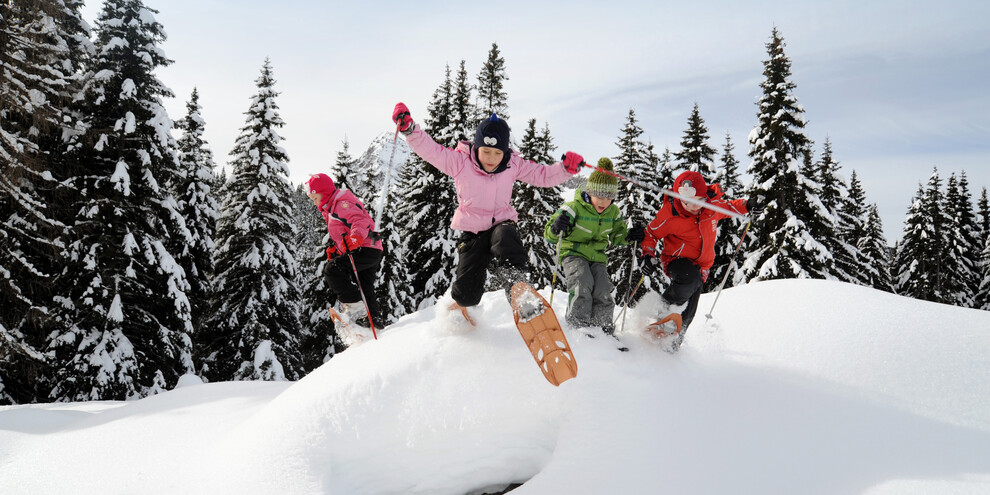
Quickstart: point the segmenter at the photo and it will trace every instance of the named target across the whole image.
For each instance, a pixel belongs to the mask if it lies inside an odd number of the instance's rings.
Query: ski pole
[[[376,228],[381,228],[380,226],[381,216],[386,203],[390,184],[391,174],[391,170],[396,148],[400,124],[397,123],[395,133],[393,139],[393,144],[386,171],[384,185],[381,198],[377,207],[374,221]]]
[[[366,310],[370,327],[373,333],[374,340],[377,340],[377,333],[374,324],[369,305],[360,282],[358,271],[352,253],[348,250],[347,255],[351,265],[357,286]],[[346,241],[344,245],[346,249]],[[341,242],[344,242],[343,237]]]
[[[555,290],[555,286],[558,270],[559,260],[560,256],[560,252],[562,241],[563,236],[559,236],[556,245],[553,274],[552,277],[550,299],[549,301],[552,306]]]
[[[641,277],[632,292],[627,298],[623,308],[613,321],[613,325],[618,322],[619,317],[624,317],[628,304],[635,295],[645,280],[645,276],[641,276]]]
[[[621,332],[624,333],[624,329],[626,310],[632,294],[631,290],[633,274],[636,267],[636,248],[639,241],[634,241],[631,250],[631,259],[630,270],[627,285],[627,297],[622,310],[622,319]]]
[[[747,221],[740,239],[732,255],[729,266],[720,284],[714,301],[709,311],[706,315],[706,320],[711,320],[713,310],[723,288],[730,274],[736,266],[736,256],[740,249],[750,226],[750,221]]]
[[[726,215],[733,218],[746,219],[746,215],[694,198],[682,195],[670,189],[664,189],[629,178],[611,171],[602,169],[583,162],[583,166],[606,174],[628,182],[637,186],[679,199],[683,202],[694,204]]]

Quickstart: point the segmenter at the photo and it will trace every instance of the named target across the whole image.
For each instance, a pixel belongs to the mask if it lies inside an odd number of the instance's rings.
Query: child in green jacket
[[[545,228],[545,238],[555,244],[560,240],[559,260],[569,293],[566,320],[573,328],[599,326],[610,336],[614,333],[612,320],[615,303],[612,294],[614,289],[606,265],[607,261],[606,248],[610,245],[627,245],[634,241],[642,241],[645,231],[639,226],[628,229],[626,220],[613,202],[616,198],[618,190],[618,179],[604,171],[613,172],[613,163],[607,158],[601,158],[598,163],[598,169],[593,172],[584,186],[576,191],[574,200],[563,204],[551,217]]]

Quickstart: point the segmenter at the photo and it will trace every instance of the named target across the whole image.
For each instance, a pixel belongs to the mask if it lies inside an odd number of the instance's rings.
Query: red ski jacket
[[[668,264],[675,258],[686,258],[691,260],[701,269],[703,280],[707,280],[708,272],[711,268],[715,257],[714,249],[717,232],[717,222],[730,216],[705,208],[693,215],[684,210],[681,200],[665,197],[661,208],[646,229],[646,235],[642,243],[642,250],[645,255],[656,256],[656,245],[662,241],[662,250],[659,255],[662,266],[666,274]],[[715,197],[708,200],[709,204],[742,214],[747,214],[746,199],[726,200],[721,199],[721,193],[716,184],[712,184],[708,189],[716,192]]]

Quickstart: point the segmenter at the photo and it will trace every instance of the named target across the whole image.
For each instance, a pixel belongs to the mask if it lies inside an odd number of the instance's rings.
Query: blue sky
[[[990,180],[990,3],[977,1],[753,1],[648,2],[644,1],[504,2],[368,1],[146,0],[167,32],[166,54],[176,62],[158,75],[177,95],[165,104],[174,120],[182,119],[192,87],[198,87],[209,140],[219,165],[224,163],[242,124],[264,57],[272,58],[285,128],[282,133],[294,183],[326,168],[347,139],[355,156],[376,136],[393,128],[389,119],[393,105],[401,100],[421,119],[448,63],[455,71],[462,58],[473,80],[494,41],[507,63],[510,126],[520,134],[529,118],[548,124],[561,151],[573,150],[590,159],[617,154],[616,140],[630,108],[636,111],[647,140],[676,151],[695,101],[710,131],[713,146],[720,149],[728,132],[743,167],[749,165],[747,136],[755,125],[765,47],[774,26],[787,43],[798,100],[806,110],[807,135],[816,142],[816,154],[827,137],[847,179],[854,169],[866,188],[868,200],[878,204],[889,241],[900,238],[904,216],[919,182],[925,182],[936,165],[944,177],[965,170],[975,196]],[[92,23],[101,5],[93,1],[83,14]]]

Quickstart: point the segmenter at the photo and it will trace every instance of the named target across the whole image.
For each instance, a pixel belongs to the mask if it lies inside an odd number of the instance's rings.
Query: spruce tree
[[[473,139],[479,120],[474,117],[477,112],[472,104],[472,88],[469,80],[469,76],[465,66],[465,61],[461,60],[459,69],[453,86],[453,99],[450,106],[450,129],[443,130],[442,134],[451,137],[450,147],[461,141],[469,141]]]
[[[741,262],[740,255],[735,252],[741,241],[742,231],[741,227],[742,221],[726,219],[719,222],[717,227],[718,231],[715,246],[715,258],[707,280],[704,285],[705,292],[716,290],[721,283],[731,265],[734,255],[736,264]],[[734,153],[734,146],[727,132],[720,159],[721,167],[716,170],[710,182],[719,184],[726,198],[736,198],[743,190],[739,169],[739,162]],[[734,276],[730,276],[725,283],[726,288],[734,286]]]
[[[984,187],[977,205],[978,217],[978,224],[980,232],[979,237],[981,244],[983,248],[981,252],[979,273],[980,284],[974,298],[974,307],[978,309],[990,310],[990,201],[988,201],[986,186]]]
[[[477,77],[477,85],[476,122],[488,118],[493,114],[497,114],[500,119],[508,121],[509,117],[507,110],[508,106],[507,102],[508,97],[503,84],[509,79],[506,73],[506,66],[496,43],[493,43],[486,61]]]
[[[848,273],[853,276],[852,282],[860,285],[873,286],[879,274],[873,271],[877,269],[876,260],[862,250],[863,242],[874,242],[868,239],[868,231],[874,227],[869,225],[870,219],[869,205],[864,191],[855,171],[852,171],[846,196],[839,204],[837,215],[839,222],[839,237],[843,243],[850,246],[854,249],[855,257],[854,269]],[[881,231],[881,237],[878,241],[885,247]],[[889,271],[886,272],[885,279],[889,279]],[[890,258],[885,252],[884,259]],[[837,263],[840,261],[837,255]]]
[[[545,222],[554,213],[561,203],[562,186],[547,188],[538,187],[522,182],[517,182],[512,202],[519,215],[518,228],[522,242],[529,252],[529,262],[531,270],[531,283],[536,287],[548,286],[551,282],[555,263],[555,248],[544,239]],[[519,152],[523,158],[544,164],[556,163],[551,154],[556,148],[550,136],[548,124],[539,133],[536,128],[536,119],[530,119],[523,137]]]
[[[72,208],[78,213],[72,226],[68,260],[61,281],[68,295],[62,301],[60,330],[52,334],[50,347],[55,353],[56,370],[51,398],[60,400],[127,399],[157,393],[173,386],[180,375],[192,369],[190,334],[192,330],[186,276],[168,247],[193,241],[169,188],[176,183],[180,172],[170,119],[160,101],[174,95],[157,78],[154,71],[171,63],[159,47],[166,35],[154,16],[158,12],[144,6],[140,0],[108,0],[96,21],[96,50],[81,98],[84,117],[72,156],[77,162],[78,195]]]
[[[865,210],[863,205],[851,205],[847,184],[839,172],[839,164],[834,158],[831,142],[827,137],[814,175],[820,187],[819,199],[831,218],[831,228],[827,230],[822,239],[834,259],[830,275],[841,281],[852,283],[860,283],[859,276],[862,269],[859,265],[859,254],[854,240],[850,241],[847,232],[856,230]]]
[[[226,189],[218,225],[216,261],[216,305],[201,339],[206,347],[201,374],[210,380],[295,380],[302,370],[298,348],[300,326],[296,303],[300,299],[296,280],[299,269],[291,251],[292,240],[295,235],[286,152],[280,145],[278,130],[284,126],[276,102],[275,82],[270,60],[266,59],[256,84],[258,89],[246,114],[246,120],[231,152],[232,177]]]
[[[345,138],[342,142],[342,149],[337,153],[335,162],[329,168],[326,173],[331,177],[336,188],[344,190],[353,190],[351,183],[351,173],[355,167],[356,161],[350,153],[350,148],[349,141]]]
[[[44,400],[47,395],[40,381],[47,372],[48,358],[44,353],[45,339],[52,328],[55,309],[51,299],[57,292],[56,277],[61,264],[65,226],[51,208],[51,193],[59,184],[50,171],[62,164],[62,136],[68,116],[63,106],[70,100],[74,74],[66,73],[64,61],[69,57],[66,36],[60,23],[66,7],[58,0],[7,3],[0,8],[0,155],[0,296],[5,304],[0,316],[0,405]]]
[[[650,185],[660,184],[659,171],[662,165],[650,148],[641,138],[644,131],[638,122],[634,109],[630,108],[626,121],[616,144],[619,149],[619,154],[613,158],[615,172],[641,184]],[[653,219],[660,206],[663,197],[659,190],[636,185],[629,181],[620,180],[616,204],[625,219],[647,223]],[[613,283],[616,287],[614,295],[618,305],[624,304],[639,280],[635,273],[630,280],[630,272],[633,268],[631,247],[617,246],[609,249],[610,268]],[[647,291],[660,289],[663,278],[659,275],[644,279],[633,300],[637,300]]]
[[[415,155],[401,172],[398,187],[399,197],[386,229],[392,229],[388,234],[389,249],[398,251],[387,255],[396,257],[388,265],[389,269],[383,272],[389,282],[382,284],[390,297],[401,297],[403,312],[417,311],[424,304],[432,304],[449,288],[452,278],[458,234],[448,226],[457,207],[457,197],[452,179]],[[456,128],[457,109],[455,104],[458,96],[450,81],[448,69],[445,79],[435,92],[428,108],[428,115],[417,124],[440,145],[451,148],[456,147],[460,130]],[[407,280],[408,290],[398,291],[394,285],[396,280]],[[396,306],[390,313],[397,316],[401,313]]]
[[[791,63],[784,51],[785,43],[775,28],[766,46],[769,57],[764,63],[764,80],[761,84],[763,94],[759,102],[758,123],[749,136],[751,163],[747,171],[753,176],[747,196],[760,198],[765,201],[765,210],[751,225],[746,259],[743,264],[745,280],[755,280],[789,278],[825,278],[831,257],[826,246],[816,238],[816,231],[821,230],[821,218],[825,213],[820,201],[814,195],[814,180],[801,170],[807,168],[801,161],[807,157],[810,141],[804,134],[804,112],[793,93],[796,85],[789,80]]]
[[[707,183],[715,178],[715,159],[718,151],[709,144],[708,128],[700,115],[699,106],[696,102],[688,121],[688,127],[685,131],[680,143],[681,151],[675,154],[679,167],[683,169],[700,172]]]
[[[329,237],[324,219],[307,195],[306,185],[301,184],[293,190],[292,201],[294,222],[297,227],[293,243],[293,250],[299,269],[301,299],[299,305],[300,322],[301,326],[298,352],[300,356],[303,373],[307,373],[317,368],[345,347],[336,332],[328,310],[336,301],[336,295],[329,289],[324,272],[328,263],[325,251],[329,244]]]
[[[941,183],[937,169],[934,169],[926,188],[920,185],[906,217],[903,236],[898,246],[893,283],[898,294],[918,299],[936,302],[949,302],[944,292],[945,258],[947,247],[943,236],[948,223],[942,200]]]
[[[957,182],[955,174],[949,175],[943,207],[949,220],[945,234],[947,246],[945,288],[949,303],[963,307],[975,307],[975,299],[981,281],[979,272],[982,243],[978,238],[978,224],[973,211],[967,179],[964,172]]]
[[[219,216],[219,205],[212,187],[215,166],[212,153],[203,137],[205,122],[202,117],[198,91],[194,88],[187,106],[187,116],[175,126],[184,132],[178,142],[180,171],[173,193],[177,200],[178,210],[185,220],[190,234],[189,242],[176,243],[173,248],[177,253],[177,259],[185,272],[190,288],[187,292],[191,308],[191,317],[194,329],[200,329],[210,307],[212,295],[211,281],[213,276],[213,252],[215,248],[216,223]]]
[[[856,246],[861,256],[860,265],[863,270],[859,279],[862,284],[886,292],[894,292],[890,273],[891,263],[890,254],[883,233],[883,225],[876,204],[872,204],[867,208],[863,224],[865,229],[863,236],[859,237]]]

